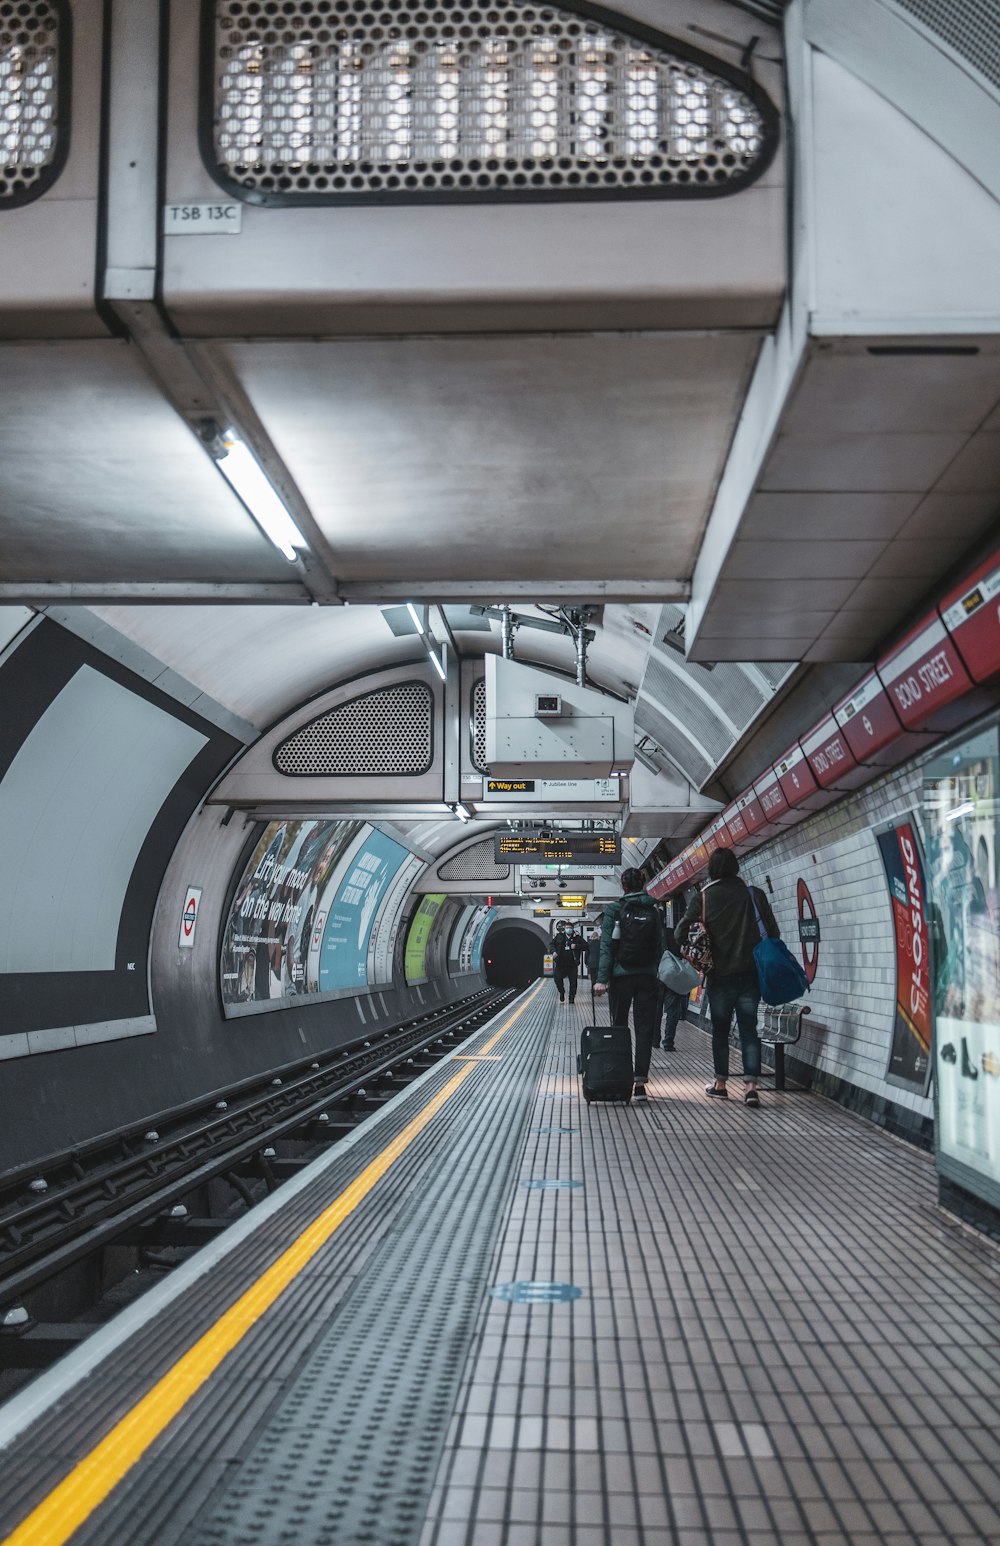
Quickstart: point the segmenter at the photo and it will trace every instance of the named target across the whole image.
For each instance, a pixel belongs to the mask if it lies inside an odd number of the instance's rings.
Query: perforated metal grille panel
[[[638,699],[635,710],[635,723],[637,731],[646,731],[682,771],[695,788],[699,788],[707,782],[713,771],[713,765],[662,714],[655,706],[645,699]]]
[[[795,668],[795,663],[771,662],[756,662],[754,667],[775,690],[782,683]]]
[[[996,86],[1000,88],[1000,7],[995,0],[897,0],[898,4],[936,34]]]
[[[484,775],[487,771],[486,754],[486,695],[485,676],[474,684],[471,695],[470,712],[470,756],[473,767]]]
[[[216,0],[213,88],[215,169],[228,184],[273,201],[504,197],[644,193],[701,195],[733,190],[753,178],[769,158],[778,130],[774,110],[746,77],[726,78],[726,66],[673,52],[554,6],[511,0],[496,5],[440,0],[432,7],[410,0]]]
[[[44,189],[56,159],[58,144],[58,105],[60,49],[60,19],[56,7],[45,0],[0,0],[0,205],[24,202]]]
[[[494,859],[494,842],[492,836],[471,845],[439,867],[438,874],[442,880],[469,881],[498,881],[510,878],[511,867],[497,864]]]
[[[281,773],[294,777],[316,776],[415,775],[429,771],[433,753],[433,693],[424,682],[406,682],[360,696],[313,720],[280,744],[274,755],[274,765]]]

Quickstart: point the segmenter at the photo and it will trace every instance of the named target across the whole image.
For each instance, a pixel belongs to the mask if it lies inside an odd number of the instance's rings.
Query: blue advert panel
[[[330,906],[322,941],[319,969],[319,986],[321,992],[367,985],[367,963],[370,937],[379,906],[387,888],[410,854],[399,843],[377,831],[372,831],[359,849]]]

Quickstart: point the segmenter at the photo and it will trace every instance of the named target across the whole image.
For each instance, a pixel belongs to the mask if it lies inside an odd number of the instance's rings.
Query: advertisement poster
[[[477,971],[481,968],[482,949],[486,934],[495,914],[495,909],[484,904],[470,910],[470,915],[459,947],[458,962],[459,972],[464,973]]]
[[[376,915],[369,942],[367,981],[369,986],[385,986],[391,984],[393,976],[393,955],[400,921],[405,912],[407,899],[423,867],[421,860],[408,853],[406,858],[384,895]]]
[[[282,1000],[319,991],[319,982],[309,976],[310,947],[325,925],[326,907],[325,894],[345,851],[360,830],[360,823],[345,821],[291,820],[269,823],[258,842],[235,892],[223,935],[221,958],[221,986],[223,1002],[226,1007]]]
[[[412,918],[406,940],[404,965],[407,984],[425,981],[426,977],[426,958],[433,927],[445,899],[445,894],[427,894],[421,901]]]
[[[319,991],[324,992],[367,985],[369,945],[379,906],[387,889],[401,867],[412,856],[397,841],[376,830],[370,830],[349,865],[335,896],[330,902],[319,957]]]
[[[924,873],[915,826],[907,819],[876,835],[886,873],[894,924],[896,964],[896,1004],[886,1081],[924,1095],[929,1081],[931,1032],[930,951]]]
[[[936,1139],[939,1168],[969,1189],[1000,1206],[1000,897],[998,893],[998,797],[1000,766],[995,726],[931,762],[925,772],[924,815],[927,832],[931,928],[934,952]]]

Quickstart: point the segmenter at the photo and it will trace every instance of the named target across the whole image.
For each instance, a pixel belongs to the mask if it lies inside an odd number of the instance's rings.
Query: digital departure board
[[[618,835],[605,831],[596,831],[546,835],[523,833],[494,833],[495,862],[517,864],[528,861],[567,865],[592,865],[597,863],[605,867],[621,863],[621,845]]]

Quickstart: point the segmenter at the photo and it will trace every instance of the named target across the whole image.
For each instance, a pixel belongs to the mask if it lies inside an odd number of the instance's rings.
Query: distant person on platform
[[[641,871],[628,867],[621,874],[623,896],[609,905],[604,913],[595,996],[608,992],[612,1024],[628,1028],[629,1010],[633,1009],[635,1087],[633,1098],[639,1102],[647,1099],[646,1085],[649,1073],[654,1038],[657,1034],[660,985],[657,970],[664,947],[664,928],[656,904],[644,889]]]
[[[572,944],[579,977],[586,977],[586,962],[585,943],[582,930],[575,930],[572,935]]]
[[[576,957],[572,941],[567,936],[564,929],[560,927],[555,934],[552,945],[553,963],[553,974],[559,996],[560,1002],[564,1002],[566,997],[565,989],[568,982],[569,992],[568,996],[570,1004],[574,1002],[577,988],[577,970]]]
[[[757,1032],[757,1012],[761,994],[753,952],[761,936],[754,910],[754,901],[769,938],[778,938],[781,934],[765,894],[758,888],[750,888],[740,879],[738,859],[730,848],[717,848],[710,856],[708,870],[709,879],[702,892],[695,895],[676,930],[676,939],[683,946],[693,925],[703,919],[711,947],[713,967],[705,976],[712,1028],[714,1081],[704,1088],[709,1098],[726,1099],[730,1049],[729,1036],[734,1010],[741,1044],[745,1087],[744,1104],[759,1107],[760,1045]]]
[[[593,928],[587,941],[585,955],[588,973],[592,981],[596,983],[600,962],[600,929]]]

